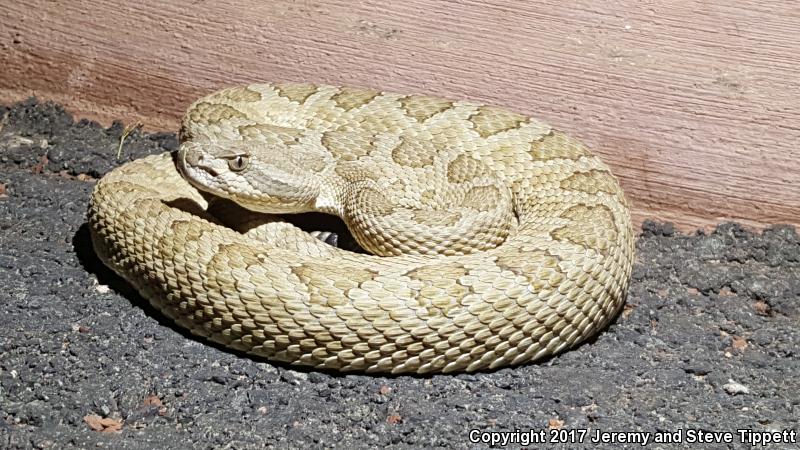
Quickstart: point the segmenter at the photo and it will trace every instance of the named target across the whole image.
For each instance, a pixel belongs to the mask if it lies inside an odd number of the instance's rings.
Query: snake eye
[[[249,162],[249,157],[245,155],[236,155],[236,156],[228,160],[228,166],[232,171],[237,172],[244,170],[248,166]]]

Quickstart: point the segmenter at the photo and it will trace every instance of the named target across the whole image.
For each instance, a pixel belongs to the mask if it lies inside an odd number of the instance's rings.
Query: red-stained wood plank
[[[670,220],[686,231],[731,218],[757,228],[773,223],[800,224],[800,149],[800,8],[792,0],[764,1],[562,1],[548,0],[534,2],[470,0],[451,2],[429,0],[391,1],[164,1],[124,2],[119,0],[27,1],[0,0],[0,101],[8,102],[33,95],[65,104],[74,114],[108,123],[113,119],[144,122],[149,129],[175,130],[185,108],[195,97],[228,84],[267,80],[310,81],[373,87],[404,92],[420,92],[501,104],[535,116],[580,137],[601,154],[619,176],[634,207],[634,217]]]

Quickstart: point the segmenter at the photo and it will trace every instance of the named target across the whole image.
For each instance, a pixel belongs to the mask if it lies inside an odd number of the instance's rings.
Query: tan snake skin
[[[254,84],[220,91],[194,102],[184,118],[179,154],[150,156],[118,167],[98,182],[92,196],[88,217],[95,249],[103,262],[128,281],[160,311],[195,334],[248,353],[291,364],[348,371],[415,373],[471,371],[533,361],[571,347],[602,329],[622,308],[633,259],[633,237],[628,208],[618,183],[606,165],[575,140],[531,118],[496,107],[415,95],[309,84]],[[374,255],[349,252],[329,245],[274,215],[239,214],[219,220],[208,212],[210,193],[227,198],[249,209],[267,213],[318,211],[341,216],[360,245]]]

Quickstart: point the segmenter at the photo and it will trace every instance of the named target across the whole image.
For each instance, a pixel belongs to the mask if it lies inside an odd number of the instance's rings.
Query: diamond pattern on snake
[[[285,83],[233,87],[208,95],[192,104],[182,121],[180,149],[174,154],[153,155],[118,167],[98,182],[92,196],[88,216],[94,248],[102,261],[136,288],[156,309],[195,335],[268,360],[329,370],[394,373],[468,372],[531,362],[570,348],[598,332],[615,317],[623,305],[633,260],[633,235],[629,211],[623,192],[608,167],[580,142],[530,117],[495,106],[430,97],[324,85]],[[326,213],[340,217],[366,254],[333,247],[286,220],[286,215],[304,212]],[[253,213],[214,215],[212,206],[219,198],[231,201]]]

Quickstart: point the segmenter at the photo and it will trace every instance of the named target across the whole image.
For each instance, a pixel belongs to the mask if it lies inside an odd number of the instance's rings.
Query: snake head
[[[284,144],[271,144],[267,142],[219,139],[215,140],[191,140],[182,143],[178,152],[177,167],[184,178],[197,189],[231,200],[248,209],[268,213],[294,213],[311,211],[320,191],[319,177],[309,165],[304,151]]]

